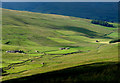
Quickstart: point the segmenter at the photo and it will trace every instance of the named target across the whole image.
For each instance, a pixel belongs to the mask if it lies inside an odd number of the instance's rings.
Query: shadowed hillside
[[[119,77],[119,75],[120,71],[118,67],[119,67],[119,64],[118,63],[108,62],[104,62],[100,63],[96,63],[84,65],[74,67],[61,70],[57,71],[50,72],[41,74],[34,75],[21,78],[5,81],[2,83],[14,83],[18,82],[17,83],[25,82],[34,83],[32,82],[37,83],[57,83],[55,82],[63,83],[67,83],[65,82],[69,83],[88,82],[86,83],[91,82],[108,82],[106,83],[114,82],[118,82],[116,83],[120,82]]]

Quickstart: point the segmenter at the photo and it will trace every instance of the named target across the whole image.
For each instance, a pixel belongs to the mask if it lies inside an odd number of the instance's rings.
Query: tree
[[[120,42],[120,39],[113,39],[113,40],[108,43],[113,43]]]
[[[108,27],[115,27],[113,25],[108,23],[109,22],[97,20],[92,20],[91,22],[92,24],[96,24]]]

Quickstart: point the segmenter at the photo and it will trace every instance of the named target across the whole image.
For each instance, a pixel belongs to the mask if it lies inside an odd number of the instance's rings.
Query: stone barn
[[[40,52],[36,50],[35,52],[39,53]]]
[[[24,53],[24,51],[20,50],[17,50],[13,51],[6,51],[6,53]]]
[[[64,50],[66,48],[59,48],[60,50]]]
[[[66,47],[68,48],[64,48],[68,50],[69,48],[70,50],[70,47]]]

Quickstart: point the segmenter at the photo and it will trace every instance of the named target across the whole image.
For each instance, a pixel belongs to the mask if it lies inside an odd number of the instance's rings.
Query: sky
[[[5,2],[116,2],[120,1],[120,0],[0,0],[0,1]]]

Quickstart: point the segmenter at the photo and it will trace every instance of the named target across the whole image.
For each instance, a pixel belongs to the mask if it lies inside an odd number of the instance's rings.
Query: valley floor
[[[79,66],[91,64],[97,64],[101,63],[101,67],[107,64],[106,63],[110,64],[108,65],[116,64],[118,61],[118,44],[106,44],[106,43],[102,45],[101,44],[97,46],[94,50],[89,50],[85,51],[85,50],[82,51],[81,52],[79,47],[71,47],[70,49],[66,50],[59,50],[59,48],[53,48],[53,49],[49,47],[50,50],[45,51],[47,52],[39,53],[28,53],[24,54],[18,53],[3,53],[3,68],[6,72],[3,75],[2,79],[3,81],[13,79],[19,78],[23,79],[20,77],[30,76],[32,75],[46,73],[45,76],[48,72],[57,71],[55,70],[62,72],[60,71],[67,68],[76,67],[74,66]],[[89,69],[91,70],[87,70],[85,71],[89,74],[92,73],[87,71],[92,71],[93,73],[94,68]],[[82,68],[80,67],[78,71],[76,72],[81,71]],[[93,78],[92,78],[87,81],[93,80]],[[96,71],[100,71],[97,69],[96,67]],[[98,78],[99,77],[96,77],[96,81]],[[72,77],[69,78],[73,81],[71,78],[73,78]],[[58,77],[55,79],[54,80],[58,79]],[[107,80],[110,80],[108,77]],[[73,71],[77,71],[75,70],[73,69]],[[114,77],[110,77],[113,78],[114,80]],[[112,69],[111,72],[113,72]],[[97,73],[100,74],[102,74],[101,73]],[[84,76],[83,79],[85,79]],[[79,79],[77,78],[76,78],[77,80]],[[13,57],[15,58],[10,58]],[[109,69],[105,70],[106,71]],[[83,74],[78,74],[81,75]],[[8,45],[7,47],[9,47]],[[102,77],[101,79],[103,79]],[[70,71],[71,73],[71,70]],[[29,78],[28,79],[29,81]],[[68,78],[66,80],[65,78],[66,81]]]

